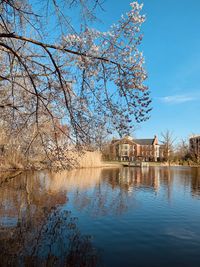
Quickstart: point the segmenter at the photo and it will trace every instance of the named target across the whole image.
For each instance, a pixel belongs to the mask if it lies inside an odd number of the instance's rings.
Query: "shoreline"
[[[12,172],[16,172],[21,171],[19,172],[31,171],[35,171],[50,170],[54,171],[53,169],[45,167],[37,168],[38,167],[24,168],[1,168],[0,166],[0,173]],[[103,164],[101,165],[94,166],[88,167],[90,166],[84,167],[79,167],[73,169],[77,169],[96,168],[121,168],[125,162],[113,162],[105,161],[101,163]],[[200,165],[184,165],[173,163],[169,164],[165,163],[151,162],[146,162],[149,164],[148,167],[185,167],[200,168]],[[63,171],[61,170],[56,170],[59,171]],[[133,166],[132,168],[134,168]],[[137,166],[136,168],[138,168]]]

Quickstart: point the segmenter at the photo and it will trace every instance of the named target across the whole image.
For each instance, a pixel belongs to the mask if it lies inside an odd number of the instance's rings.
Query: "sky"
[[[151,92],[151,96],[153,101],[152,106],[151,118],[146,122],[140,124],[138,129],[135,134],[138,138],[149,138],[154,136],[155,134],[159,136],[168,129],[172,132],[176,140],[185,139],[192,134],[200,134],[200,29],[200,0],[144,0],[139,2],[144,4],[143,12],[148,18],[141,28],[144,34],[144,38],[140,49],[144,54],[148,76],[147,84]],[[105,0],[104,5],[105,12],[100,13],[100,18],[103,19],[103,23],[100,27],[105,28],[109,25],[117,21],[121,14],[124,13],[130,9],[130,0]]]

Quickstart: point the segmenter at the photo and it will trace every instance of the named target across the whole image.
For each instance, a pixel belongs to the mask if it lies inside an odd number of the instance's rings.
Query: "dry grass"
[[[71,169],[71,168],[75,169],[80,168],[88,168],[103,167],[102,156],[102,155],[100,152],[96,151],[90,152],[92,151],[84,151],[80,152],[74,151],[70,150],[72,151],[66,151],[64,157],[65,158],[61,161],[60,161],[56,159],[52,160],[52,168],[56,170],[62,169],[63,167],[67,169]]]
[[[66,151],[65,157],[61,160],[58,160],[52,157],[52,163],[47,160],[45,161],[45,157],[40,153],[34,155],[32,154],[27,157],[24,156],[19,146],[8,145],[4,153],[0,157],[0,169],[36,169],[47,168],[60,169],[73,167],[74,168],[87,168],[102,167],[103,165],[102,158],[102,154],[97,151],[92,152],[88,151],[81,153],[74,151]]]
[[[96,151],[92,152],[88,151],[86,152],[82,155],[82,156],[77,159],[79,169],[80,168],[86,168],[91,167],[89,168],[96,167],[101,167],[103,166],[102,159],[102,154],[98,151]]]
[[[27,163],[25,158],[19,151],[15,150],[7,151],[3,157],[2,162],[1,160],[0,166],[5,169],[24,169]]]

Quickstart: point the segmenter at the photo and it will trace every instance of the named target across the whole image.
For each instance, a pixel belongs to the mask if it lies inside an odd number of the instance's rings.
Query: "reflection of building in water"
[[[172,190],[173,183],[174,171],[166,167],[156,168],[152,167],[146,168],[137,168],[135,167],[131,168],[125,167],[114,171],[112,170],[103,170],[104,174],[102,175],[111,186],[114,191],[117,188],[119,188],[130,195],[130,194],[134,194],[134,191],[145,190],[145,191],[154,192],[158,193],[162,187],[162,193],[165,193],[167,198],[169,199],[171,198]]]
[[[191,187],[192,195],[195,196],[200,197],[200,168],[193,168],[192,173],[191,183]]]
[[[159,189],[160,177],[159,169],[157,168],[122,168],[120,169],[115,171],[115,174],[111,171],[110,170],[109,181],[111,184],[112,188],[116,187],[116,186],[120,187],[124,190],[129,192],[129,193],[134,190],[134,187],[141,187],[149,189],[152,189],[156,191]]]

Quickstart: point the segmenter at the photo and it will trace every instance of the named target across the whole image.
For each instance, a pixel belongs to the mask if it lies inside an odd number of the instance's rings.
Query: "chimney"
[[[154,135],[154,144],[158,144],[158,140],[157,135]]]

